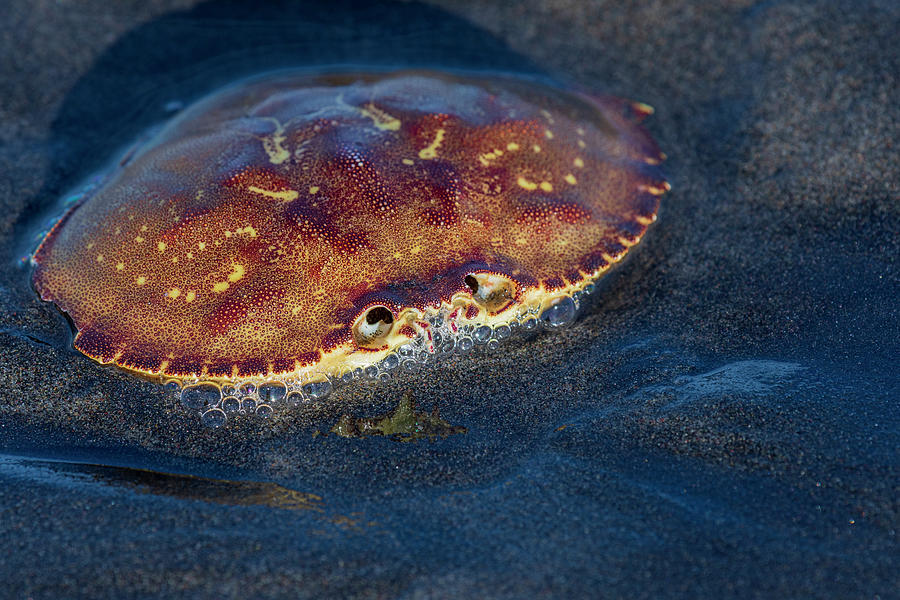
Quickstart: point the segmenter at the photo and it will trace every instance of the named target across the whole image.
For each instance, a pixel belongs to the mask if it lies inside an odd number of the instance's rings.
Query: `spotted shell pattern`
[[[657,214],[660,195],[669,188],[658,167],[663,155],[638,122],[649,106],[568,91],[524,79],[398,72],[378,74],[280,75],[239,83],[191,106],[121,165],[98,190],[68,212],[49,233],[34,255],[33,283],[42,297],[69,314],[77,330],[75,348],[97,360],[149,376],[226,384],[252,378],[333,376],[376,363],[411,339],[432,340],[429,315],[442,314],[458,326],[501,326],[540,312],[591,284],[638,241]]]

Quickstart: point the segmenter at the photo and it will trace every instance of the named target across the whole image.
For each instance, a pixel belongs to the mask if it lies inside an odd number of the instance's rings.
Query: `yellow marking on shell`
[[[626,247],[630,247],[636,244],[638,240],[630,240],[627,238],[621,236],[617,239],[622,245]]]
[[[275,191],[268,190],[254,186],[249,186],[248,191],[271,198],[286,201],[291,201],[295,200],[299,197],[299,193],[295,190]]]
[[[656,221],[656,215],[649,217],[639,215],[634,218],[637,222],[643,225],[649,225]]]
[[[146,225],[142,225],[140,229],[142,233],[148,231],[148,226]]]
[[[159,252],[163,252],[165,251],[167,247],[166,243],[162,242],[158,242],[157,247],[157,248]]]
[[[187,252],[186,257],[186,258],[191,259],[193,259],[194,258],[194,254],[191,252]]]
[[[553,191],[553,187],[551,183],[546,181],[544,181],[540,183],[540,187],[542,191],[548,192],[552,192]]]
[[[576,129],[576,133],[580,136],[584,136],[585,134],[585,130],[581,127],[577,127]]]
[[[490,238],[489,242],[491,246],[496,248],[501,247],[504,243],[504,239],[501,237],[497,237],[495,238]]]
[[[532,148],[535,153],[537,153],[541,152],[541,146],[537,144],[533,144]]]
[[[549,129],[548,129],[543,133],[545,133],[545,137],[548,139],[552,139],[555,137],[554,136],[553,132]]]
[[[437,155],[437,150],[440,146],[445,136],[445,130],[442,128],[436,130],[435,137],[433,141],[419,152],[419,158],[424,159],[434,159]]]
[[[309,188],[309,192],[311,195],[315,195],[319,190],[320,188],[317,186],[310,186]]]
[[[240,280],[246,273],[246,268],[242,264],[236,263],[233,266],[232,274],[231,272],[228,276],[228,282],[234,283]]]
[[[96,262],[100,263],[104,261],[104,257],[103,254],[98,254],[96,257]]]
[[[227,277],[227,281],[216,282],[213,286],[212,291],[216,293],[221,293],[229,289],[230,285],[237,282],[243,278],[246,273],[246,268],[241,263],[233,263],[232,267],[232,271]]]
[[[573,174],[569,173],[570,174],[565,175],[564,180],[571,185],[575,185],[577,184],[577,180]]]
[[[583,140],[579,139],[578,141],[577,139],[577,143],[579,147],[579,148],[583,149],[586,148],[586,144]]]
[[[405,165],[406,165],[410,166],[414,164],[414,161],[410,159],[402,159],[402,163]]]
[[[117,271],[123,271],[125,267],[124,263],[122,262],[118,262],[115,267]]]
[[[411,254],[415,255],[419,254],[422,250],[422,248],[420,245],[416,245],[411,248],[410,251]]]
[[[234,233],[240,235],[245,234],[252,238],[257,238],[258,234],[257,230],[251,225],[247,225],[236,229]]]
[[[140,236],[136,236],[134,241],[137,243],[142,243],[146,240],[142,237]]]
[[[200,241],[202,242],[198,242],[198,247],[201,251],[205,249],[208,243]]]
[[[121,228],[119,227],[117,227],[114,232],[115,235],[120,235],[121,233]]]
[[[280,165],[290,158],[290,152],[282,145],[286,139],[284,132],[284,127],[277,118],[267,117],[264,119],[271,121],[275,124],[276,128],[274,132],[268,136],[261,138],[263,148],[272,164]]]
[[[185,298],[185,302],[191,303],[189,302],[191,302],[195,299],[196,295],[194,291],[188,291],[186,294]]]
[[[638,188],[639,190],[648,192],[650,194],[659,196],[664,194],[672,188],[668,182],[663,182],[661,186],[659,187],[651,185],[639,185]]]
[[[179,296],[181,292],[179,288],[173,287],[167,292],[166,296],[172,299],[176,299]]]
[[[495,149],[495,150],[479,155],[478,158],[482,165],[489,167],[490,161],[494,160],[502,156],[503,152],[499,149]]]
[[[578,168],[583,168],[584,166],[584,162],[582,158],[578,157],[576,157],[573,162],[574,166]]]
[[[640,102],[635,102],[631,104],[635,110],[646,115],[651,115],[656,111],[653,107],[647,104]]]
[[[400,120],[374,105],[370,102],[363,107],[357,109],[362,115],[371,119],[376,128],[383,130],[394,131],[398,131],[401,125]]]
[[[520,149],[520,148],[519,144],[512,142],[508,144],[507,145],[507,149],[510,151],[516,151]]]
[[[402,258],[402,253],[398,252],[393,253],[393,257],[394,259],[398,259]]]
[[[136,284],[140,286],[146,284],[147,280],[146,276],[140,275],[135,280]]]
[[[528,244],[529,242],[528,238],[523,237],[519,237],[514,239],[514,243],[518,246],[524,246]]]
[[[524,189],[531,191],[536,190],[539,184],[532,182],[521,176],[517,180],[517,184]]]

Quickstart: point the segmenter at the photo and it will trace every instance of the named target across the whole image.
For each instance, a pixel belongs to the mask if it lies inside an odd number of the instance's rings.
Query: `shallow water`
[[[725,3],[701,13],[681,4],[582,3],[577,9],[553,2],[512,6],[459,3],[440,8],[408,3],[387,8],[349,2],[292,10],[259,7],[249,19],[245,3],[120,8],[110,17],[105,4],[65,7],[13,2],[3,77],[13,83],[0,111],[0,245],[7,260],[1,270],[0,419],[0,538],[7,540],[1,568],[8,597],[278,596],[283,597],[891,597],[896,594],[900,425],[897,412],[898,294],[898,157],[890,148],[898,109],[884,102],[896,81],[893,3]],[[648,127],[666,152],[674,191],[665,198],[660,221],[572,327],[508,343],[496,352],[457,356],[382,384],[352,383],[321,402],[209,431],[161,387],[97,365],[73,351],[66,319],[36,299],[17,260],[26,236],[62,196],[174,109],[227,81],[301,60],[307,63],[366,62],[540,71],[655,105]],[[467,432],[406,443],[386,436],[344,437],[329,432],[340,419],[388,417],[408,393],[419,409]]]

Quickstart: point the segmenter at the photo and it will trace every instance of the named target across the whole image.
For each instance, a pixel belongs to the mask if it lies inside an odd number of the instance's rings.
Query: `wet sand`
[[[13,0],[0,31],[0,78],[7,84],[0,98],[0,316],[0,494],[3,591],[6,597],[490,597],[893,597],[897,594],[898,461],[898,276],[900,197],[896,141],[900,11],[893,2],[721,2],[712,4],[565,2],[396,4],[341,2],[299,7],[150,2],[109,9],[105,2],[66,4]],[[448,357],[438,365],[382,384],[353,384],[321,404],[280,411],[270,420],[242,419],[211,432],[160,387],[94,363],[71,349],[68,322],[34,296],[20,259],[57,200],[181,106],[231,80],[278,67],[347,63],[525,71],[652,104],[657,110],[646,124],[665,152],[673,191],[665,197],[659,221],[630,258],[606,281],[592,307],[569,329],[512,341],[496,353]],[[363,419],[389,414],[405,395],[466,433],[404,443],[384,437],[323,436],[344,414]]]

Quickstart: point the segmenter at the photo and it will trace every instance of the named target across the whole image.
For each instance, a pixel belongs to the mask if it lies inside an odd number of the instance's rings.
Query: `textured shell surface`
[[[468,347],[513,324],[535,324],[542,315],[567,314],[573,295],[590,291],[595,281],[639,240],[656,216],[660,197],[668,188],[658,165],[665,157],[639,123],[650,107],[614,98],[583,94],[524,79],[425,72],[276,74],[235,84],[192,105],[125,160],[99,188],[66,213],[34,252],[33,284],[41,296],[67,313],[76,327],[75,348],[98,361],[161,379],[229,385],[249,378],[312,381],[378,365],[407,346],[428,354],[443,339]]]

